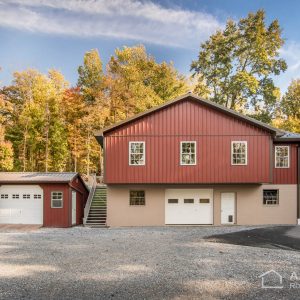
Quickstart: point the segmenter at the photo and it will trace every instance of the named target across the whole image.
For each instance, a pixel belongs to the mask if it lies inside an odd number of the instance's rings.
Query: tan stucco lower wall
[[[297,224],[297,185],[238,185],[234,186],[216,185],[213,186],[133,186],[108,186],[107,192],[108,206],[107,224],[112,227],[125,226],[161,226],[165,224],[165,188],[188,188],[192,189],[207,188],[214,188],[214,225],[221,225],[221,192],[236,192],[236,220],[238,225],[280,224]],[[145,190],[146,196],[146,206],[129,206],[129,193],[130,189],[136,189]],[[279,189],[279,205],[269,206],[265,206],[262,199],[263,189]]]

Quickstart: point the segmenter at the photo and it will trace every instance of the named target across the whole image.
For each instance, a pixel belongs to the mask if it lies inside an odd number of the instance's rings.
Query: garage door
[[[20,185],[16,186],[10,185],[0,186],[0,223],[11,224],[43,224],[43,191],[41,187],[37,185]]]
[[[165,224],[213,224],[213,189],[167,189],[165,192]]]

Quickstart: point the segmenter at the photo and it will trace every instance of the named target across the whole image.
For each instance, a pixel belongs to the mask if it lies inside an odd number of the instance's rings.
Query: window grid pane
[[[186,165],[194,165],[196,162],[196,147],[195,142],[182,142],[181,145],[181,164]]]
[[[130,205],[145,205],[145,191],[130,191]]]
[[[279,168],[288,168],[289,166],[289,146],[277,146],[275,147],[276,167]]]
[[[278,190],[264,190],[263,193],[263,204],[266,205],[275,205],[279,203]]]
[[[144,165],[145,161],[144,156],[144,143],[142,142],[131,142],[130,145],[130,165]]]
[[[232,164],[235,165],[245,165],[247,161],[246,159],[247,155],[247,151],[246,142],[233,142],[232,145]]]

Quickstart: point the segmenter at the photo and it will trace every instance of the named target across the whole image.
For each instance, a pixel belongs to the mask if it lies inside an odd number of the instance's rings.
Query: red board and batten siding
[[[270,133],[251,124],[200,104],[186,100],[174,104],[115,129],[105,134],[105,180],[106,184],[129,183],[265,183],[270,182],[270,147],[272,140]],[[129,166],[129,141],[146,141],[146,166]],[[197,166],[180,166],[180,141],[197,141]],[[248,141],[248,166],[231,166],[231,141]]]
[[[275,146],[278,145],[288,145],[290,148],[290,164],[289,168],[275,168],[275,162],[274,160],[273,179],[273,183],[276,184],[297,184],[297,144],[289,144],[291,145],[285,144],[275,144],[274,147],[274,156],[275,154]]]
[[[43,188],[44,194],[44,227],[68,227],[72,226],[72,190],[76,191],[76,210],[77,208],[76,224],[82,224],[83,213],[85,204],[88,196],[88,193],[82,182],[76,177],[72,182],[68,183],[54,184],[55,183],[39,184]],[[56,192],[54,191],[63,192],[63,208],[51,208],[51,192]]]

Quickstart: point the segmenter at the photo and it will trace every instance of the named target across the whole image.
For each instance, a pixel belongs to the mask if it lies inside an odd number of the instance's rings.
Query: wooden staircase
[[[94,227],[107,227],[106,223],[107,215],[107,190],[105,186],[96,186],[91,203],[86,221],[84,222],[85,226]]]

